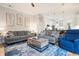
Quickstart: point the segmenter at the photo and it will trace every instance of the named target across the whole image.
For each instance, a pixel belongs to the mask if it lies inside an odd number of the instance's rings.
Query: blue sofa
[[[59,47],[60,47],[66,50],[73,52],[77,54],[79,54],[79,30],[77,29],[73,29],[75,30],[67,30],[65,33],[65,35],[60,37],[59,40]]]

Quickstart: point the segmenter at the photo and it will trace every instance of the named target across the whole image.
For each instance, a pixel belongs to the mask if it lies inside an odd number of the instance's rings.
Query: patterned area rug
[[[11,45],[5,47],[5,53],[6,51],[5,55],[8,56],[67,56],[68,55],[68,51],[62,49],[57,46],[50,44],[49,43],[49,47],[45,50],[42,52],[40,52],[28,46],[26,42],[24,42],[20,43]]]

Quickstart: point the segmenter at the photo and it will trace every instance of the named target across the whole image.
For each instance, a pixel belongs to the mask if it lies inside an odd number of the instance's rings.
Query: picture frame
[[[23,24],[23,16],[19,14],[16,14],[16,25],[18,25],[22,26]]]
[[[6,25],[9,26],[14,26],[15,16],[15,14],[7,12],[6,13]]]

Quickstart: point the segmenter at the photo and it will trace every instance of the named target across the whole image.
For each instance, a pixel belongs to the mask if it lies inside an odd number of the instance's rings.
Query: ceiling
[[[63,3],[34,3],[35,7],[32,7],[31,3],[0,3],[1,6],[7,7],[21,12],[29,14],[63,14],[61,13],[68,14],[73,14],[79,12],[79,4],[77,3],[65,3],[67,4]]]

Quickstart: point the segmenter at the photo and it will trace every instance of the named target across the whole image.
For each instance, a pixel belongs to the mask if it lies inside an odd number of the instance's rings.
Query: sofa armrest
[[[75,45],[79,45],[79,39],[75,39],[74,42]]]
[[[78,42],[79,40],[79,39],[76,39],[73,41]]]
[[[60,35],[59,40],[61,39],[65,39],[65,36],[61,36]]]
[[[62,36],[58,38],[58,42],[60,43],[61,41],[65,39],[65,38],[66,37]]]
[[[75,39],[74,42],[74,48],[75,52],[79,54],[79,39]]]

